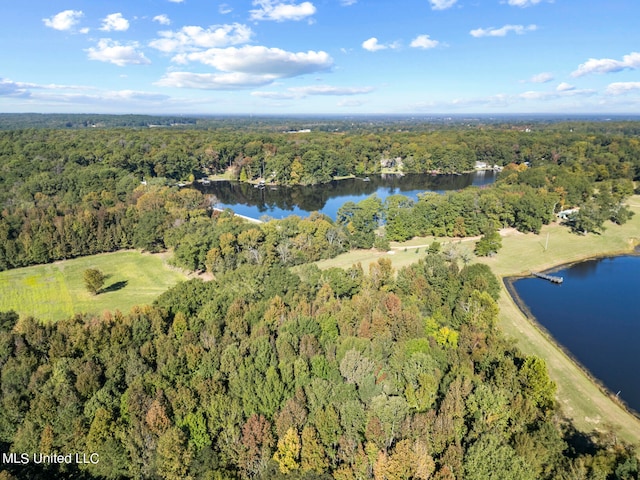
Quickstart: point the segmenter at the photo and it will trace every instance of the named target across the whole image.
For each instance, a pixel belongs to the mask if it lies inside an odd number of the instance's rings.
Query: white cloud
[[[46,26],[57,30],[64,31],[70,30],[73,26],[79,23],[80,19],[85,14],[81,11],[71,10],[65,10],[49,18],[42,19]]]
[[[547,72],[543,72],[535,75],[531,77],[530,82],[533,83],[546,83],[552,81],[554,77],[551,73]]]
[[[170,25],[171,22],[169,18],[166,14],[162,14],[160,15],[154,16],[152,20],[162,25]]]
[[[618,72],[627,69],[636,69],[640,68],[640,53],[636,52],[633,52],[624,56],[622,60],[609,59],[597,59],[591,58],[577,68],[571,75],[573,77],[578,77],[593,73],[609,73]]]
[[[357,0],[341,0],[341,5],[345,6],[349,6],[353,5],[357,3]]]
[[[166,94],[162,94],[128,90],[122,90],[120,91],[111,91],[105,92],[100,95],[100,98],[109,99],[115,101],[152,101],[152,102],[165,100],[169,98]]]
[[[253,88],[270,84],[279,79],[293,77],[326,70],[332,66],[334,60],[324,51],[290,52],[275,48],[269,48],[262,46],[244,46],[240,48],[232,47],[222,49],[214,48],[199,52],[185,53],[175,56],[173,60],[178,63],[187,63],[191,61],[196,61],[215,68],[221,73],[168,72],[156,85],[167,87],[225,90],[248,88]],[[282,98],[275,94],[264,93],[263,97],[278,98]],[[316,93],[307,94],[321,94],[322,87],[317,87]],[[300,95],[300,92],[290,92],[291,94]]]
[[[110,104],[116,102],[134,102],[138,101],[151,102],[165,101],[169,96],[162,94],[127,90],[113,91],[109,90],[103,91],[91,86],[29,83],[23,82],[17,82],[0,78],[0,96],[5,96],[36,99],[50,103],[99,103]]]
[[[251,95],[256,97],[275,100],[292,99],[297,99],[301,97],[293,92],[282,92],[260,91],[251,92]]]
[[[174,3],[182,3],[186,0],[169,0],[169,2]]]
[[[280,22],[290,20],[297,21],[302,20],[315,14],[317,9],[312,3],[307,1],[299,4],[289,3],[284,3],[272,0],[254,0],[252,5],[260,7],[250,11],[251,19],[256,21],[267,20]]]
[[[530,91],[520,93],[519,98],[527,100],[534,100],[547,99],[553,96],[557,96],[558,95],[552,92]]]
[[[570,84],[565,82],[561,82],[556,88],[557,91],[561,92],[565,92],[573,90],[575,90],[576,87]]]
[[[314,85],[310,86],[289,88],[289,91],[303,96],[312,95],[324,95],[347,96],[363,94],[369,93],[374,90],[373,87],[339,87],[327,85]]]
[[[558,88],[554,91],[530,91],[524,92],[518,95],[518,98],[526,100],[552,100],[560,98],[576,96],[592,96],[598,93],[594,90],[588,89],[583,89],[579,90],[574,88],[569,85],[570,88],[566,88],[562,89]]]
[[[458,0],[429,0],[430,5],[431,3],[431,8],[434,10],[444,10],[449,8],[453,6],[457,1]]]
[[[162,79],[155,83],[155,85],[166,87],[199,89],[214,90],[232,90],[244,88],[254,88],[272,83],[277,77],[273,75],[255,75],[237,72],[217,74],[218,73],[206,73],[208,74],[185,72],[168,72]]]
[[[523,34],[527,32],[537,30],[537,26],[533,24],[528,26],[518,25],[509,25],[509,24],[500,28],[496,28],[492,27],[486,29],[480,28],[469,31],[472,36],[477,38],[490,36],[491,37],[502,37],[506,36],[509,32],[513,32],[519,35]]]
[[[252,92],[251,95],[262,98],[275,99],[298,99],[310,96],[350,96],[371,93],[375,89],[372,87],[339,87],[328,85],[313,85],[309,86],[288,88],[286,92],[258,91]]]
[[[91,48],[87,49],[89,59],[99,61],[112,63],[119,66],[132,65],[142,65],[151,63],[142,53],[137,51],[138,45],[136,41],[128,45],[122,45],[118,42],[108,39],[100,39],[96,48]]]
[[[219,13],[225,15],[231,13],[233,10],[229,5],[225,3],[226,4],[221,4],[218,9]]]
[[[372,37],[362,43],[362,48],[369,51],[374,52],[379,50],[386,49],[387,47],[378,43],[378,39],[376,37]]]
[[[76,90],[80,89],[85,90],[93,88],[94,87],[89,87],[73,85],[45,84],[40,84],[24,82],[16,82],[6,79],[0,78],[0,89],[5,91],[10,90],[24,90],[28,89],[47,90]]]
[[[20,83],[9,80],[8,79],[0,78],[0,97],[16,97],[27,98],[31,96],[31,94],[28,88],[27,84]]]
[[[161,38],[154,40],[149,43],[150,46],[166,53],[170,53],[188,51],[192,51],[201,48],[207,48],[222,47],[249,42],[253,34],[252,30],[248,27],[242,24],[234,23],[235,24],[217,25],[211,26],[206,29],[199,26],[186,26],[177,31],[162,31],[158,33]]]
[[[106,31],[124,31],[128,30],[129,26],[129,22],[122,15],[122,13],[114,13],[109,15],[102,20],[102,26],[99,30]]]
[[[366,102],[364,102],[360,100],[349,99],[347,100],[342,100],[337,103],[338,108],[339,107],[357,107],[361,106]]]
[[[80,28],[79,33],[84,34],[88,34],[90,30],[90,29],[86,27],[81,29]]]
[[[440,43],[439,41],[431,39],[429,35],[420,35],[413,39],[410,45],[411,47],[425,49],[429,49],[437,47]]]
[[[640,92],[640,82],[616,82],[610,84],[604,92],[611,95],[623,95],[634,92]]]
[[[508,0],[508,4],[512,6],[517,6],[522,8],[531,6],[536,5],[542,1],[543,0]]]
[[[190,61],[196,61],[213,67],[220,71],[242,73],[252,75],[268,75],[277,78],[287,78],[327,70],[333,65],[332,59],[325,51],[291,52],[276,48],[269,48],[262,46],[247,46],[238,48],[232,47],[223,49],[215,48],[204,51],[178,55],[173,60],[179,63],[184,63]]]

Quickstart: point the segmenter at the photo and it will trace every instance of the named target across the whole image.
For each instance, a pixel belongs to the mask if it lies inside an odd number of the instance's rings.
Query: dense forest
[[[298,277],[282,267],[235,269],[210,282],[189,281],[162,295],[154,306],[94,317],[78,317],[46,326],[36,320],[3,313],[1,334],[2,406],[0,413],[0,438],[6,452],[98,452],[99,463],[80,466],[87,475],[110,478],[240,478],[513,479],[637,478],[638,464],[633,451],[610,436],[586,438],[566,424],[554,402],[554,384],[549,380],[543,359],[522,356],[496,330],[498,282],[484,265],[459,268],[441,254],[431,254],[395,276],[388,262],[379,261],[365,277],[356,265],[333,290],[331,273],[307,266]],[[75,476],[76,465],[33,465],[4,467],[19,478],[49,478],[63,471]]]
[[[294,133],[310,126],[302,121],[203,121],[166,128],[143,128],[145,119],[124,117],[94,128],[96,118],[30,119],[72,123],[55,127],[0,130],[0,270],[126,248],[173,252],[173,263],[186,269],[211,272],[213,281],[190,280],[164,293],[153,306],[99,315],[79,315],[51,325],[10,312],[0,313],[0,448],[3,453],[99,453],[99,463],[80,465],[3,465],[0,478],[147,478],[522,479],[638,479],[638,454],[611,434],[587,437],[562,418],[543,359],[522,355],[496,328],[498,281],[484,265],[460,265],[435,245],[415,264],[396,272],[382,259],[367,272],[359,265],[322,271],[309,262],[334,256],[351,248],[388,248],[388,242],[427,234],[463,237],[483,234],[489,245],[497,229],[507,227],[536,233],[561,210],[579,206],[566,223],[577,234],[598,234],[606,220],[624,224],[631,212],[622,204],[640,178],[640,124],[632,122],[502,124],[356,123],[313,120],[318,130]],[[427,194],[415,201],[399,196],[344,204],[335,221],[321,214],[250,224],[227,212],[214,211],[216,199],[177,184],[223,173],[242,180],[266,179],[284,184],[324,183],[335,176],[374,174],[385,168],[411,172],[459,172],[473,169],[476,161],[504,167],[495,185],[439,195]],[[484,245],[480,254],[494,254],[497,248]]]

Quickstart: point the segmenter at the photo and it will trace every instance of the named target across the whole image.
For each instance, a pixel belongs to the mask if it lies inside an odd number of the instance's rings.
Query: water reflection
[[[598,264],[605,259],[593,259],[582,262],[575,264],[565,272],[573,278],[585,278],[593,274],[598,270]]]
[[[496,177],[495,172],[476,172],[462,175],[446,175],[410,174],[402,176],[396,175],[378,175],[361,178],[356,178],[334,181],[327,184],[310,186],[272,187],[257,188],[250,184],[226,181],[214,182],[207,186],[197,185],[198,189],[204,193],[215,195],[219,202],[217,208],[232,208],[236,213],[257,218],[263,215],[268,215],[274,218],[281,218],[293,214],[305,216],[314,211],[319,211],[335,219],[337,210],[345,203],[349,201],[357,202],[371,195],[375,194],[382,199],[395,194],[401,194],[416,199],[418,194],[427,191],[442,192],[450,190],[459,190],[471,185],[481,186],[493,183]]]

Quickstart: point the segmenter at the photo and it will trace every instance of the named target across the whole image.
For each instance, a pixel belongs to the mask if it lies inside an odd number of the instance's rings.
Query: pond
[[[640,383],[637,376],[640,371],[640,356],[637,349],[640,344],[640,308],[638,295],[640,291],[640,255],[623,256],[590,260],[554,271],[553,275],[564,277],[564,282],[560,285],[536,278],[525,278],[514,281],[513,285],[520,299],[542,326],[596,378],[602,382],[611,393],[618,394],[635,412],[640,412]]]
[[[459,190],[472,185],[483,186],[494,182],[497,174],[492,171],[480,171],[472,173],[449,175],[412,174],[402,175],[372,175],[368,177],[339,180],[325,184],[308,186],[277,187],[267,186],[261,189],[246,183],[223,181],[214,182],[206,186],[198,184],[195,187],[204,193],[216,195],[218,201],[216,208],[231,208],[238,214],[254,218],[259,218],[265,215],[278,219],[294,214],[304,217],[315,211],[321,212],[334,219],[339,208],[349,201],[358,202],[374,194],[383,200],[391,195],[400,194],[416,199],[418,194],[429,191],[440,193],[451,190]]]

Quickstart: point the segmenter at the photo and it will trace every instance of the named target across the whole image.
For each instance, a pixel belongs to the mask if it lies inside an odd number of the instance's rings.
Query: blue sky
[[[4,1],[0,13],[0,112],[67,112],[181,114],[423,114],[489,113],[640,114],[640,2],[636,0],[373,0],[249,0],[245,1],[179,0],[31,0],[24,2]]]

